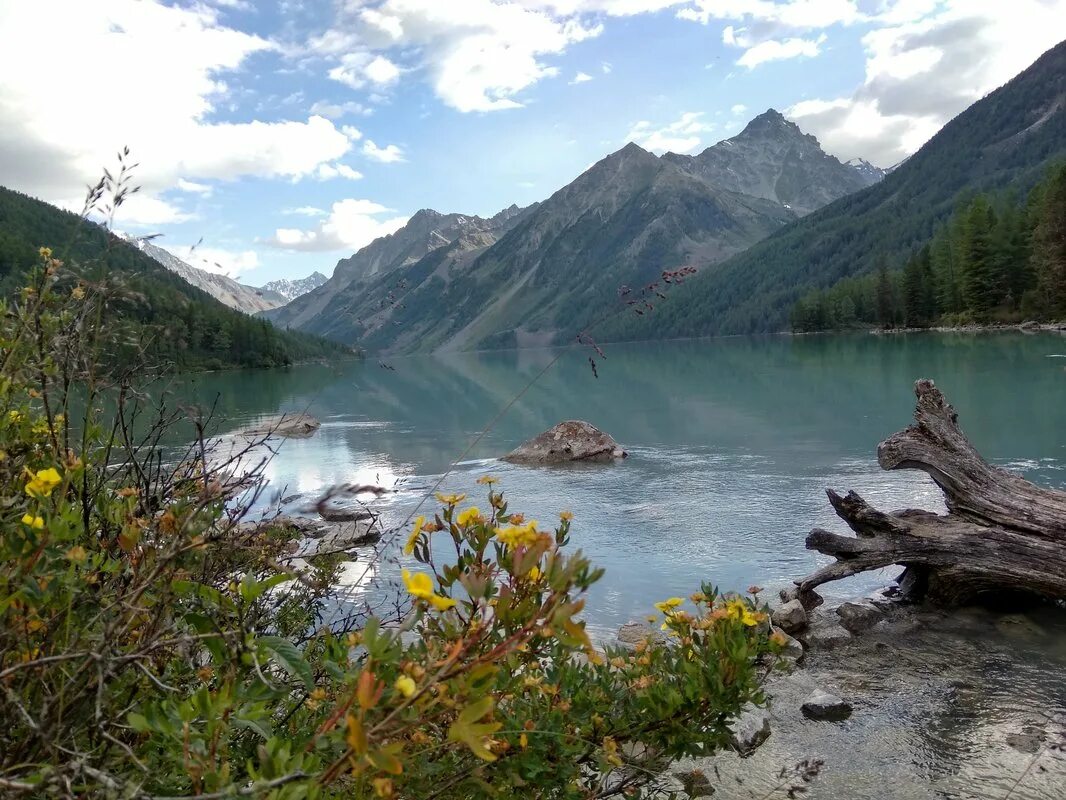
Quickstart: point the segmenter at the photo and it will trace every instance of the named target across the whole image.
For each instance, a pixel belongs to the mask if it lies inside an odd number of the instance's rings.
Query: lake
[[[282,411],[307,411],[324,422],[311,439],[285,441],[266,471],[278,495],[311,498],[335,483],[370,481],[403,489],[382,502],[386,525],[406,519],[427,489],[458,459],[441,489],[466,493],[485,508],[484,489],[474,481],[485,473],[497,476],[514,509],[546,524],[564,509],[575,513],[572,541],[608,571],[592,593],[585,616],[599,637],[630,619],[643,617],[657,599],[694,592],[703,579],[739,591],[754,583],[774,590],[814,570],[824,559],[804,549],[804,538],[813,526],[843,529],[826,502],[824,488],[855,489],[880,508],[943,508],[940,492],[923,473],[880,471],[875,458],[877,442],[908,424],[913,408],[913,381],[932,377],[959,411],[962,427],[985,457],[1044,485],[1066,485],[1066,357],[1066,338],[1057,334],[1007,332],[983,334],[850,335],[721,339],[607,346],[605,359],[586,348],[530,350],[399,358],[295,367],[287,370],[216,373],[185,378],[174,387],[179,397],[206,406],[216,402],[224,431]],[[623,463],[563,468],[522,468],[495,460],[520,442],[570,418],[585,419],[613,435],[631,454]],[[851,597],[884,584],[893,573],[869,574],[824,587],[828,596]],[[506,407],[506,411],[472,448],[471,441]],[[385,565],[380,579],[395,575],[395,565]],[[354,583],[363,577],[361,566],[347,577]],[[596,378],[587,359],[596,357]]]

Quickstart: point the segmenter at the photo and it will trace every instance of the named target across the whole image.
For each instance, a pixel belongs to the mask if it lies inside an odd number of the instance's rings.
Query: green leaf
[[[257,643],[273,653],[275,661],[292,676],[300,679],[308,691],[313,690],[314,683],[312,670],[299,649],[289,640],[283,637],[267,636],[258,638]]]

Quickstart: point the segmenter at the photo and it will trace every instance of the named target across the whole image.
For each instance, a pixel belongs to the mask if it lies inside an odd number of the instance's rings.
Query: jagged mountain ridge
[[[388,295],[389,276],[396,271],[414,264],[424,257],[463,238],[471,249],[483,250],[492,245],[526,210],[513,205],[489,218],[457,213],[446,214],[425,208],[414,214],[403,227],[394,233],[375,240],[351,256],[338,262],[331,278],[311,292],[295,299],[285,307],[264,314],[273,322],[282,327],[319,332],[338,341],[354,341],[364,333],[362,318],[371,316],[374,301],[379,303]],[[373,283],[378,291],[366,288]],[[479,249],[471,246],[480,241]]]
[[[816,141],[772,109],[752,121],[740,134],[693,157],[670,154],[660,158],[632,143],[601,160],[538,206],[522,210],[512,207],[488,220],[421,210],[400,231],[376,241],[340,263],[327,285],[266,316],[278,323],[372,349],[400,352],[546,344],[565,339],[616,303],[619,285],[641,286],[665,270],[687,265],[706,267],[726,259],[824,203],[867,185],[872,178],[824,153]]]
[[[884,176],[867,162],[845,164],[823,151],[818,140],[772,108],[751,120],[740,134],[709,147],[696,156],[667,153],[663,157],[685,171],[702,178],[715,187],[780,203],[801,217],[844,195],[865,188]]]
[[[697,276],[655,321],[629,318],[606,325],[603,338],[637,339],[754,333],[785,330],[789,310],[799,296],[813,288],[824,288],[845,277],[872,271],[882,257],[889,263],[900,263],[914,250],[927,243],[960,202],[976,193],[1009,187],[1021,197],[1042,178],[1049,166],[1066,157],[1066,45],[1064,41],[1038,58],[1030,67],[956,116],[915,153],[892,168],[882,182],[837,201],[787,227],[713,270]]]
[[[128,241],[146,255],[183,279],[190,284],[210,295],[227,306],[247,314],[253,314],[284,305],[288,300],[279,294],[267,290],[241,284],[228,276],[194,267],[163,248],[157,246],[146,240],[132,236],[125,236]]]
[[[317,288],[326,282],[328,278],[320,272],[316,271],[303,279],[280,279],[266,283],[260,289],[265,293],[270,293],[280,296],[288,302]]]

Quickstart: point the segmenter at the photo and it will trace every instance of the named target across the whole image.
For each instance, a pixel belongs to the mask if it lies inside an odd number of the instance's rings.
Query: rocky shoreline
[[[891,589],[838,605],[804,610],[805,625],[789,600],[774,610],[774,618],[794,627],[780,668],[773,672],[765,685],[770,701],[766,708],[749,708],[734,723],[733,751],[671,765],[669,779],[682,797],[748,798],[769,796],[778,777],[798,764],[820,762],[820,775],[809,784],[805,797],[832,800],[928,800],[1005,797],[1024,800],[1060,798],[1066,776],[1066,615],[1057,606],[1038,606],[1023,612],[965,608],[947,611],[901,601]],[[638,623],[629,623],[619,631],[620,644],[636,641]]]

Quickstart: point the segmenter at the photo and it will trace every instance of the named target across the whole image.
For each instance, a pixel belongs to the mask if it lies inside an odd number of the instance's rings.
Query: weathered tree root
[[[914,424],[879,444],[878,459],[883,469],[921,469],[943,489],[949,513],[945,515],[919,510],[880,512],[852,491],[845,496],[828,489],[829,502],[857,536],[850,537],[815,528],[806,539],[807,548],[835,557],[837,561],[796,582],[799,596],[813,597],[816,586],[862,572],[895,564],[908,568],[903,588],[913,597],[922,596],[950,606],[1003,592],[1021,592],[1053,599],[1066,598],[1066,492],[1040,488],[1014,474],[986,463],[960,431],[955,411],[931,380],[919,380],[915,386],[917,400]]]

